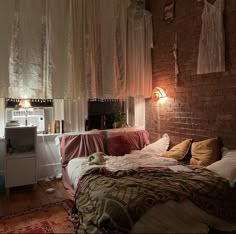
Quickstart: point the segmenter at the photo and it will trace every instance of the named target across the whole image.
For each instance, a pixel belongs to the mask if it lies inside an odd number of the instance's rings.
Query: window
[[[88,118],[86,126],[86,130],[97,129],[108,129],[113,128],[113,124],[115,116],[116,113],[120,111],[125,112],[125,101],[118,99],[89,99],[88,102]]]

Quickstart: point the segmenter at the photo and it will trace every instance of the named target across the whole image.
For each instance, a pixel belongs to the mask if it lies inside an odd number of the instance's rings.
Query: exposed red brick
[[[236,0],[227,0],[227,4],[225,4],[224,20],[226,44],[226,72],[197,75],[196,72],[197,66],[198,46],[201,29],[201,15],[205,1],[186,0],[175,1],[175,18],[173,22],[168,24],[163,21],[163,9],[165,0],[146,0],[147,9],[150,10],[153,16],[153,34],[154,48],[152,49],[153,87],[160,86],[166,90],[169,99],[162,103],[154,103],[151,99],[147,100],[146,111],[146,127],[150,134],[150,139],[155,140],[161,137],[165,132],[170,135],[172,144],[176,144],[187,138],[192,138],[195,140],[200,140],[215,136],[219,136],[222,140],[225,146],[231,148],[236,148],[236,41],[236,33],[234,29],[236,18]],[[175,87],[174,66],[174,59],[172,51],[176,31],[178,34],[178,58],[180,74],[179,75],[179,86]]]

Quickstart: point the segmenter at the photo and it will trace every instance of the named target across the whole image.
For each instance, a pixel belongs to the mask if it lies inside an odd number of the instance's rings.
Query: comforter
[[[129,233],[134,225],[148,209],[159,204],[162,204],[168,201],[175,201],[180,202],[185,200],[189,200],[208,213],[214,215],[230,222],[236,221],[236,205],[235,201],[236,193],[229,185],[228,181],[206,169],[196,169],[189,171],[175,172],[167,168],[160,167],[131,169],[115,171],[110,171],[103,167],[97,167],[91,169],[84,174],[78,183],[75,203],[79,212],[80,220],[77,231],[79,233]]]

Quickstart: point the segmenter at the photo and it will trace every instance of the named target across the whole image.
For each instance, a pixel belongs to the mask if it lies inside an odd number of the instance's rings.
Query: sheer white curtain
[[[85,76],[85,70],[86,49],[85,45],[86,41],[86,37],[85,33],[86,25],[83,20],[84,16],[84,0],[69,0],[68,3],[69,11],[68,38],[67,45],[68,47],[66,59],[67,58],[68,67],[66,76],[66,82],[64,86],[64,128],[65,132],[75,132],[84,131],[85,126],[86,110],[87,91],[85,85],[86,81]]]
[[[127,51],[128,55],[127,64],[127,95],[130,96],[137,97],[142,96],[146,98],[151,96],[152,88],[152,76],[151,49],[153,45],[152,36],[152,17],[150,12],[144,9],[142,2],[134,0],[129,7],[128,12],[128,47]]]
[[[127,41],[127,16],[128,0],[115,0],[109,1],[105,0],[101,0],[100,16],[101,24],[101,41],[102,61],[103,97],[106,98],[124,98],[126,95],[126,73]],[[107,14],[104,14],[105,9],[111,9],[105,13]]]
[[[1,33],[0,46],[1,69],[0,76],[0,97],[25,98],[41,98],[64,97],[64,87],[67,71],[68,31],[69,5],[67,1],[63,0],[39,0],[35,1],[29,0],[0,0],[0,7],[1,11],[0,18],[0,29]]]
[[[60,105],[65,111],[69,110],[67,106],[70,101],[74,104],[70,114],[64,115],[64,119],[67,126],[76,131],[84,128],[84,123],[80,124],[83,114],[82,108],[78,108],[76,105],[84,107],[84,105],[80,103],[85,92],[85,87],[80,84],[84,82],[84,76],[80,73],[81,67],[77,67],[78,54],[73,53],[76,48],[77,44],[73,45],[73,31],[72,22],[77,22],[77,19],[72,19],[73,13],[71,0],[10,0],[8,1],[0,0],[0,7],[1,11],[0,18],[0,31],[1,29],[0,46],[1,67],[0,76],[0,97],[23,98],[53,98],[67,100],[66,102]],[[55,109],[58,113],[58,103],[55,99]],[[55,112],[55,119],[59,115]],[[72,119],[76,124],[71,124]],[[4,104],[2,110],[4,114]],[[82,25],[75,25],[80,27]]]
[[[0,114],[0,138],[4,136],[5,132],[4,134],[5,122],[5,110],[4,112],[5,106],[5,100],[4,98],[0,98],[0,111],[1,109]]]
[[[72,66],[68,76],[65,92],[65,117],[66,121],[65,126],[68,130],[74,129],[79,131],[84,129],[85,124],[84,121],[87,115],[87,98],[125,98],[126,92],[126,44],[127,14],[128,0],[70,0],[71,26],[71,39],[72,51],[70,59]]]
[[[130,11],[131,23],[129,29],[131,34],[127,35],[127,10],[130,0],[0,0],[0,30],[1,34],[0,41],[0,97],[23,98],[49,98],[64,99],[65,121],[69,129],[77,131],[84,130],[84,120],[87,114],[87,98],[125,98],[127,94],[127,67],[130,68],[128,86],[130,90],[129,94],[143,95],[145,97],[150,95],[151,63],[149,59],[151,43],[151,17],[149,12],[136,8]],[[127,47],[131,52],[128,57],[128,67],[127,64]],[[127,36],[131,37],[127,45]]]
[[[127,14],[128,0],[82,0],[80,1],[72,0],[73,10],[73,30],[74,45],[78,45],[75,49],[79,50],[75,55],[74,61],[78,66],[74,69],[81,73],[82,77],[85,82],[82,86],[86,88],[88,97],[93,98],[124,98],[126,89],[126,44]]]
[[[14,0],[4,1],[6,0],[0,0],[0,7],[1,11],[0,16],[0,34],[1,32],[0,41],[0,92],[0,97],[7,97],[8,93],[9,81],[9,64],[10,50],[9,50],[11,39],[11,27],[14,14],[13,7]]]
[[[45,24],[42,20],[43,16],[43,1],[37,1],[32,4],[32,1],[27,0],[25,1],[14,1],[13,12],[14,10],[14,17],[12,27],[12,32],[10,46],[9,69],[9,96],[16,98],[33,98],[40,97],[37,92],[38,90],[41,94],[43,89],[42,87],[43,83],[42,80],[44,67],[43,69],[43,57],[44,43],[41,43],[46,35],[42,35],[45,30]]]

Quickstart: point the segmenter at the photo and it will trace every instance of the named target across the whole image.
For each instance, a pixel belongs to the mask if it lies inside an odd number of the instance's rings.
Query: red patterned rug
[[[55,203],[43,206],[42,207],[28,210],[15,214],[10,215],[8,216],[0,217],[0,233],[74,233],[74,225],[70,222],[69,218],[72,205],[72,202],[68,200],[64,201]]]

